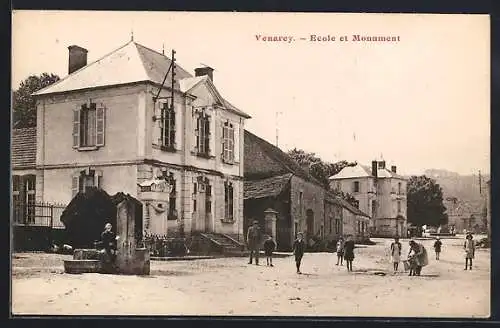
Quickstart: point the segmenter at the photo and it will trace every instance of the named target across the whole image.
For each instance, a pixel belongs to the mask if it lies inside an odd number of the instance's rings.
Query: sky
[[[297,148],[312,152],[326,161],[348,160],[368,164],[373,160],[384,159],[388,165],[396,165],[401,174],[421,174],[427,169],[444,169],[462,174],[490,173],[490,51],[489,16],[483,15],[351,14],[261,13],[116,12],[34,11],[14,11],[12,21],[12,85],[14,90],[29,75],[50,72],[63,77],[67,75],[69,45],[78,45],[88,49],[88,63],[92,62],[128,42],[133,32],[134,41],[160,52],[164,48],[167,55],[175,48],[177,63],[194,75],[194,68],[206,65],[214,68],[214,83],[223,97],[253,117],[245,122],[245,128],[274,144],[278,134],[278,146],[284,150]],[[392,36],[400,41],[388,42],[353,41],[353,35],[368,36]],[[263,41],[263,37],[293,37],[293,41]],[[311,41],[311,35],[323,37],[334,41]],[[348,41],[340,40],[344,35]]]

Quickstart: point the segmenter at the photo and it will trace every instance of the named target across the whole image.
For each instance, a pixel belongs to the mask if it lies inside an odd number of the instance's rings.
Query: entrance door
[[[205,221],[204,227],[205,225],[205,232],[210,232],[213,230],[212,227],[212,190],[211,186],[207,183],[205,185],[205,195],[204,193],[205,201],[205,211],[204,215]]]

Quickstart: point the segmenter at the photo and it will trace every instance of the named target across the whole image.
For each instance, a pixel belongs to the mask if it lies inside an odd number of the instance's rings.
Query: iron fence
[[[63,229],[64,225],[60,219],[62,213],[66,206],[61,204],[39,203],[30,203],[14,202],[12,205],[13,225],[18,226],[32,226],[47,227],[59,229]]]

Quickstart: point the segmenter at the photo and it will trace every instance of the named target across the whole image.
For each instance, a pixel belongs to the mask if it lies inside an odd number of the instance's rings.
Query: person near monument
[[[113,263],[115,262],[116,258],[117,243],[117,239],[116,235],[112,230],[112,226],[110,223],[106,223],[105,228],[105,229],[101,234],[101,239],[107,258]]]
[[[306,246],[305,242],[303,238],[303,234],[304,233],[300,232],[297,235],[297,239],[294,241],[293,246],[293,253],[295,257],[296,266],[297,272],[297,274],[301,274],[300,267],[302,258],[304,254]]]
[[[273,239],[271,235],[269,235],[267,239],[265,241],[263,247],[264,245],[264,250],[266,258],[267,265],[273,267],[272,260],[273,251],[275,250],[276,246],[276,244]]]
[[[252,226],[248,228],[247,237],[247,242],[250,253],[249,264],[252,264],[253,257],[255,257],[255,264],[259,266],[259,257],[261,237],[261,231],[257,220],[254,220]]]

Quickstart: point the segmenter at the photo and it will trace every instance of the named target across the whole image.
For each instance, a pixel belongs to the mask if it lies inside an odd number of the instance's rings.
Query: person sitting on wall
[[[101,233],[101,237],[102,245],[104,248],[105,253],[107,257],[107,260],[111,262],[112,263],[114,263],[116,259],[117,241],[118,237],[116,235],[112,230],[112,226],[110,223],[106,223],[105,228],[105,230]]]

